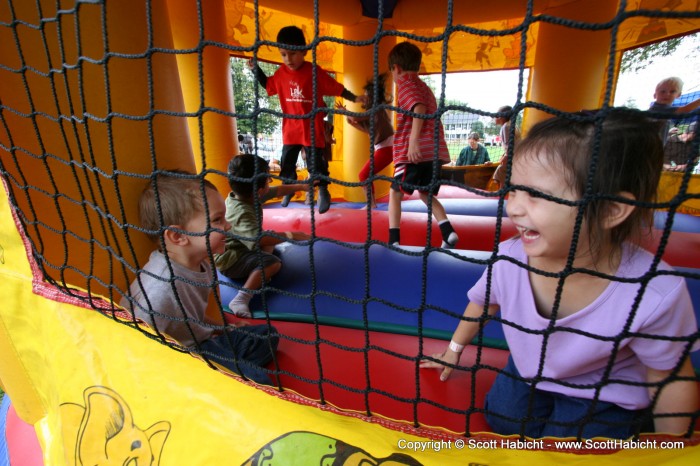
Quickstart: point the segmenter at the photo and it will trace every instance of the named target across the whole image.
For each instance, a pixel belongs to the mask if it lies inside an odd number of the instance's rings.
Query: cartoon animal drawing
[[[333,69],[333,59],[337,51],[337,47],[335,43],[327,41],[321,41],[316,47],[316,63],[325,69]],[[318,26],[319,30],[318,34],[321,38],[325,36],[334,37],[336,34],[332,27],[327,23],[319,22]],[[307,40],[310,41],[314,39],[314,26],[312,21],[309,25],[303,24],[301,28]],[[311,60],[311,53],[309,53],[306,60]]]
[[[265,445],[247,460],[242,466],[264,466],[276,464],[282,464],[286,466],[394,466],[422,466],[420,462],[409,456],[401,453],[395,453],[385,458],[376,458],[359,448],[336,439],[312,432],[300,431],[288,433],[277,438]]]
[[[101,386],[90,386],[83,392],[84,404],[66,403],[60,405],[63,438],[66,455],[66,465],[75,466],[158,466],[164,444],[170,432],[170,422],[160,421],[143,430],[134,424],[130,408],[122,397],[116,392],[109,388]]]
[[[248,33],[248,27],[242,23],[244,15],[252,19],[256,15],[253,9],[246,6],[246,2],[243,0],[226,0],[224,4],[227,22],[227,33],[229,43],[236,46],[240,46],[241,42],[236,37],[236,32],[244,35]]]

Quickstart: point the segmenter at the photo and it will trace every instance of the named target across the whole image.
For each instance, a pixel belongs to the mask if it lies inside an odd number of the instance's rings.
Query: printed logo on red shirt
[[[304,97],[301,86],[295,81],[290,81],[290,97],[286,100],[296,102],[304,102],[309,100]]]

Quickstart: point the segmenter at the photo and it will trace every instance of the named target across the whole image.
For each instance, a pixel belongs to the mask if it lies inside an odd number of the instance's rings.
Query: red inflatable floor
[[[366,341],[364,331],[319,325],[317,336],[313,324],[274,322],[282,336],[278,351],[278,362],[282,386],[314,400],[322,400],[340,409],[381,416],[423,426],[439,426],[459,433],[490,431],[479,409],[483,408],[484,398],[499,369],[505,365],[508,353],[502,350],[483,348],[479,355],[479,368],[474,375],[465,371],[455,371],[447,382],[440,382],[438,370],[419,369],[415,360],[420,351],[418,337],[376,332],[368,332]],[[425,338],[423,344],[422,353],[429,354],[444,350],[447,342]],[[477,362],[476,347],[467,347],[462,356],[461,365],[471,365]],[[321,341],[316,351],[315,341]]]

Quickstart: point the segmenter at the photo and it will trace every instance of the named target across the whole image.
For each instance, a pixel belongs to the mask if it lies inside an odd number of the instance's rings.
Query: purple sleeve
[[[697,324],[690,297],[685,280],[681,278],[675,287],[667,293],[654,311],[650,313],[638,331],[639,335],[630,340],[630,346],[640,360],[644,365],[657,370],[668,370],[674,368],[691,338],[689,337],[697,332]],[[686,341],[680,340],[675,341],[664,339],[654,338],[654,336],[671,337],[688,337]],[[692,350],[700,350],[700,342],[696,341]]]
[[[467,295],[470,301],[480,305],[482,305],[486,302],[487,292],[487,279],[488,269],[485,269],[482,275],[472,288],[468,291]],[[490,294],[489,295],[489,305],[500,305],[497,294],[495,285],[496,267],[494,266],[492,274]]]

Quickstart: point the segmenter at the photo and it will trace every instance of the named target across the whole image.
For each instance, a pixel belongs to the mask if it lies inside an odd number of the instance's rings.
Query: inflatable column
[[[602,104],[602,97],[607,79],[607,70],[612,36],[610,30],[595,31],[583,29],[577,29],[546,23],[540,23],[536,49],[536,66],[532,69],[530,79],[531,84],[530,100],[551,106],[563,111],[578,111],[584,109],[599,108]],[[547,11],[549,15],[572,20],[601,23],[609,21],[614,17],[618,3],[605,0],[590,0],[583,9],[578,2],[565,4]],[[524,132],[539,121],[549,118],[549,114],[538,110],[526,109],[524,120]]]
[[[8,174],[7,193],[21,210],[27,241],[37,248],[33,261],[43,264],[35,270],[25,269],[14,277],[33,277],[32,288],[62,297],[47,281],[60,287],[83,290],[113,298],[113,290],[102,285],[109,280],[123,289],[132,278],[109,251],[121,251],[128,262],[144,258],[153,247],[142,234],[130,235],[128,246],[119,226],[124,223],[137,224],[138,197],[147,179],[129,174],[150,174],[155,167],[194,168],[184,118],[172,114],[184,111],[175,60],[171,53],[145,54],[149,47],[172,49],[171,37],[164,1],[125,0],[103,4],[81,3],[58,14],[56,2],[17,2],[0,4],[0,23],[18,22],[16,28],[0,27],[0,100],[5,108],[0,142],[11,150],[0,154]],[[1,379],[22,419],[32,424],[44,415],[46,399],[40,399],[27,376],[27,367],[12,356],[23,351],[10,337],[0,321]],[[30,329],[36,309],[30,306],[32,286],[11,288],[15,282],[3,277],[4,311],[25,320]],[[14,264],[28,257],[24,250],[10,249],[8,237],[17,234],[9,204],[0,209],[3,264]],[[39,18],[57,18],[61,21],[38,21]],[[108,218],[98,212],[110,212],[114,217]],[[55,309],[55,302],[42,307]]]
[[[215,45],[199,45],[204,41],[227,43],[226,20],[223,0],[209,0],[205,2],[168,2],[168,11],[172,29],[173,42],[176,49],[189,52],[177,54],[178,68],[186,110],[189,114],[199,112],[205,107],[229,114],[235,112],[229,54],[225,49]],[[226,174],[229,159],[238,152],[237,129],[235,117],[208,110],[188,119],[189,132],[197,170],[210,169],[219,170]],[[216,185],[222,195],[226,195],[230,190],[227,180],[224,176],[209,176],[210,181]],[[200,31],[200,20],[203,26]]]
[[[383,37],[377,46],[365,46],[361,47],[347,46],[343,50],[344,74],[344,84],[346,88],[357,94],[361,94],[366,81],[374,75],[374,54],[377,47],[378,59],[378,72],[382,73],[388,71],[387,57],[389,52],[396,42],[394,37]],[[345,181],[352,182],[358,182],[358,173],[368,159],[370,152],[370,142],[367,134],[357,130],[344,121],[343,126],[343,168]],[[348,40],[368,40],[377,34],[377,21],[365,21],[353,26],[344,28],[344,38]],[[360,187],[346,187],[344,197],[347,201],[361,202],[366,199],[365,190]],[[375,182],[375,195],[380,197],[388,193],[389,183],[385,182]],[[350,104],[347,109],[355,111],[362,111],[359,105]],[[391,177],[391,167],[381,173]],[[392,85],[390,78],[387,84]],[[386,91],[391,92],[391,88]]]

